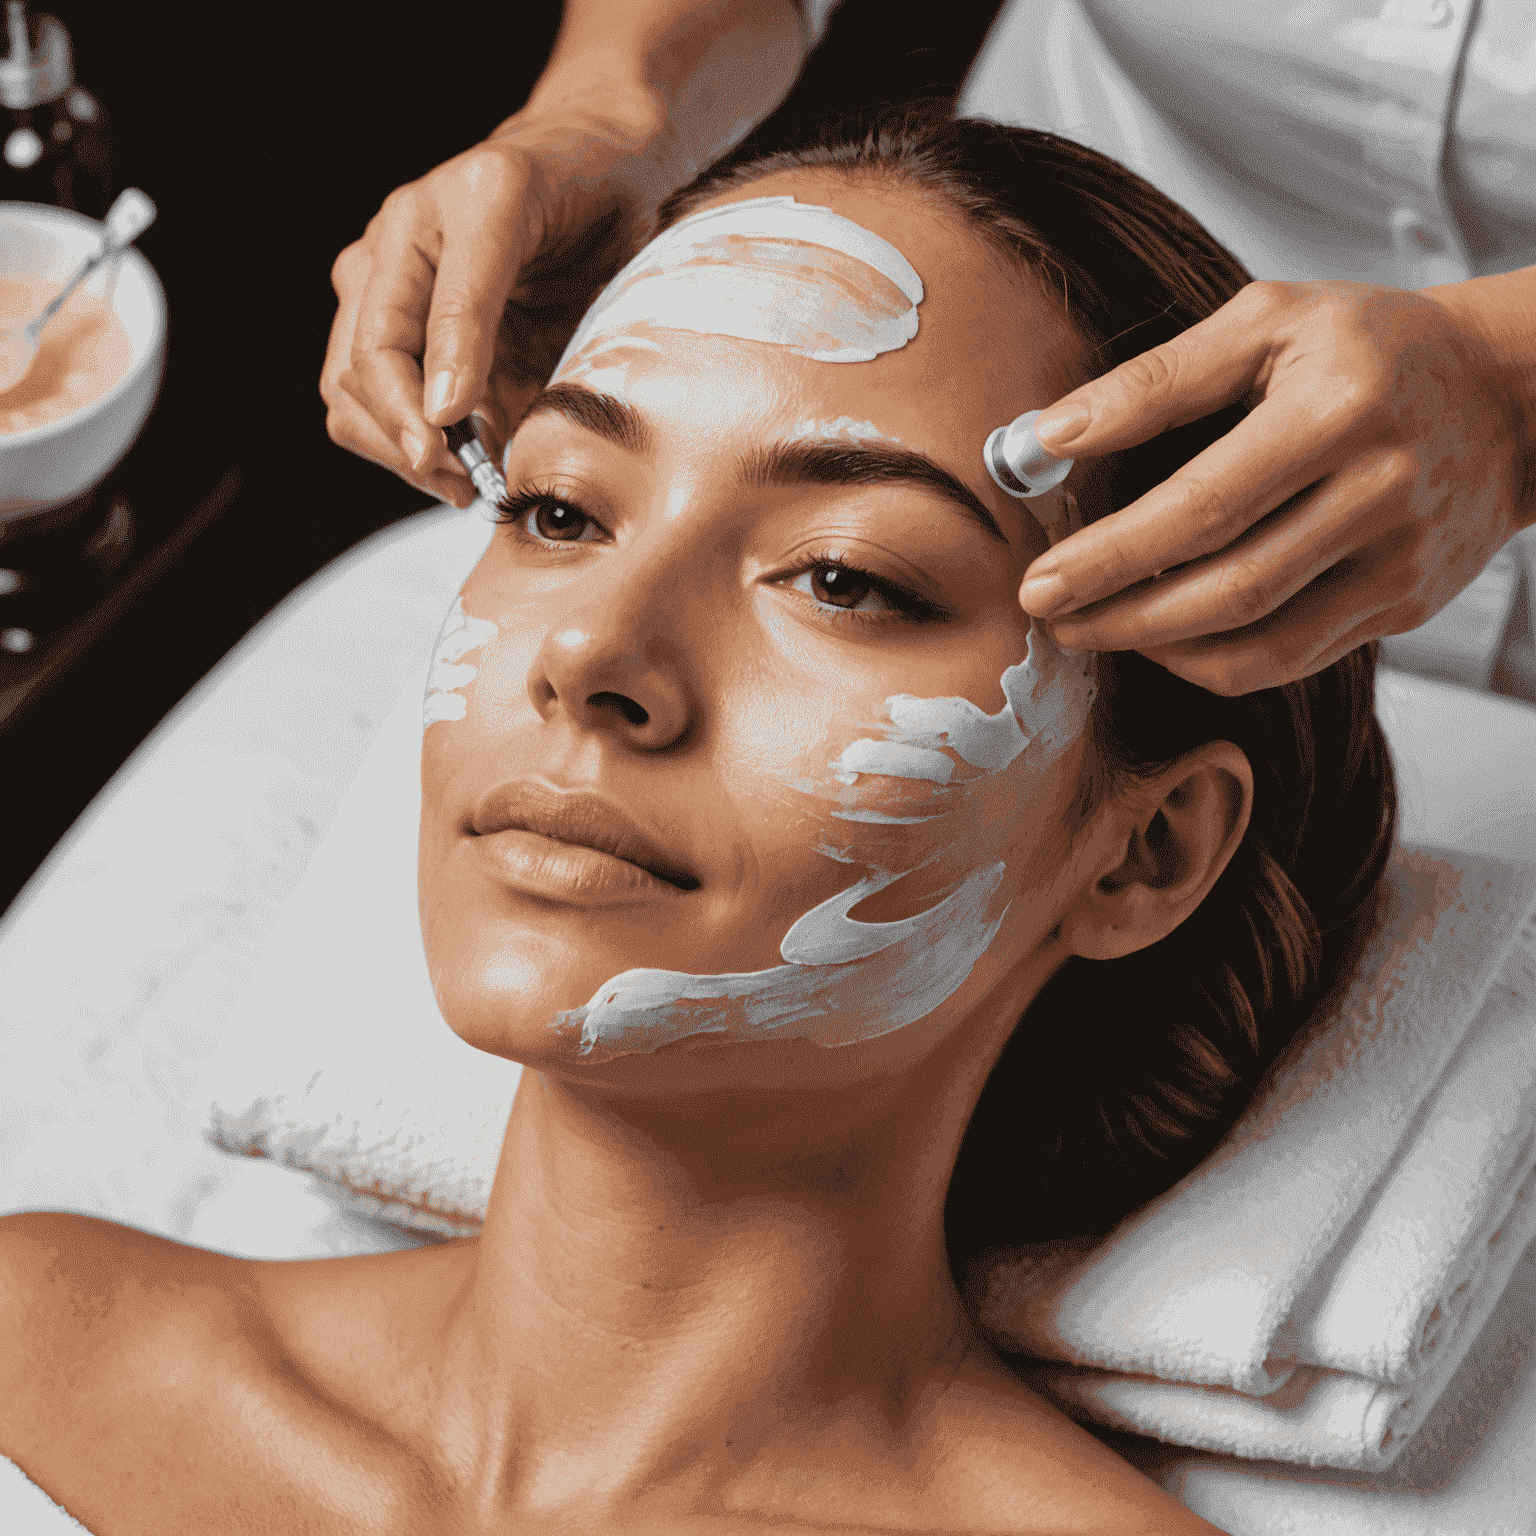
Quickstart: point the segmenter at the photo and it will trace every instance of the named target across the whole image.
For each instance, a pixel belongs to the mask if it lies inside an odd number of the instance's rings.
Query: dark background
[[[330,444],[316,387],[334,306],[328,271],[337,252],[358,235],[389,191],[479,140],[521,104],[546,60],[559,22],[558,4],[413,10],[367,6],[142,8],[56,0],[30,9],[58,16],[72,36],[77,81],[100,98],[107,114],[116,186],[141,185],[159,204],[159,221],[138,242],[165,285],[171,315],[166,379],[156,412],[133,454],[171,504],[193,509],[221,468],[239,469],[239,493],[174,562],[0,738],[0,906],[8,903],[48,851],[158,720],[274,605],[321,566],[373,531],[434,503],[402,481]],[[888,0],[845,0],[792,95],[752,139],[766,149],[788,141],[828,112],[957,89],[1001,0],[957,0],[909,32]],[[454,31],[430,30],[437,15]]]

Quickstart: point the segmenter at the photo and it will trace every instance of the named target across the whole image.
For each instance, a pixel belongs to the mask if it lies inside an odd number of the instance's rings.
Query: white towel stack
[[[1382,916],[1340,1007],[1294,1042],[1216,1153],[1189,1177],[1103,1238],[1008,1251],[972,1278],[981,1318],[1004,1346],[1041,1359],[1026,1372],[1039,1389],[1075,1415],[1187,1445],[1294,1462],[1366,1469],[1386,1466],[1427,1414],[1501,1294],[1536,1225],[1536,869],[1462,853],[1399,850],[1386,877]]]

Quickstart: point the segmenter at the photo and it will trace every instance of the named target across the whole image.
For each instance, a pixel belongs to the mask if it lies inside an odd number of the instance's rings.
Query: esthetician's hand
[[[339,304],[320,381],[332,440],[461,507],[473,500],[473,485],[446,446],[441,428],[477,411],[485,419],[481,437],[497,455],[523,409],[548,377],[582,314],[634,234],[645,229],[659,203],[768,115],[789,90],[806,57],[807,32],[796,5],[781,0],[565,0],[555,49],[526,104],[485,140],[390,195],[360,240],[343,250],[331,270]]]
[[[390,194],[360,240],[342,250],[331,271],[338,304],[320,381],[331,439],[462,508],[476,492],[438,429],[477,410],[486,422],[481,435],[497,454],[526,403],[547,378],[583,311],[612,267],[625,215],[644,216],[651,205],[631,164],[634,147],[619,126],[574,118],[566,121],[509,121],[497,134]]]
[[[1047,551],[1027,571],[1020,603],[1071,648],[1134,649],[1194,683],[1231,696],[1314,674],[1362,642],[1416,627],[1450,601],[1512,534],[1536,521],[1536,269],[1416,292],[1342,282],[1253,283],[1203,323],[1064,397],[1040,416],[1036,431],[1049,451],[1082,459],[1118,451],[1240,400],[1251,414],[1166,482]]]

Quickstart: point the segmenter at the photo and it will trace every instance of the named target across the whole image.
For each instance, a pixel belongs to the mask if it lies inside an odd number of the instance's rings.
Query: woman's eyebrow
[[[613,444],[638,454],[649,455],[653,448],[653,435],[643,415],[625,402],[574,383],[564,382],[548,386],[533,400],[517,427],[541,414],[556,414]]]
[[[873,443],[855,444],[840,440],[799,439],[776,443],[746,456],[739,475],[744,484],[760,486],[802,483],[861,486],[889,484],[909,484],[935,491],[967,514],[990,538],[1007,545],[1008,539],[988,508],[965,484],[926,455],[899,446]]]
[[[739,474],[742,483],[757,486],[805,484],[860,486],[907,484],[935,491],[964,512],[991,538],[1007,546],[1008,539],[987,506],[955,476],[924,454],[892,444],[854,443],[836,439],[799,439],[771,444],[744,457]],[[539,415],[553,413],[627,451],[649,455],[655,438],[643,414],[626,403],[569,381],[550,385],[534,399],[518,426]]]

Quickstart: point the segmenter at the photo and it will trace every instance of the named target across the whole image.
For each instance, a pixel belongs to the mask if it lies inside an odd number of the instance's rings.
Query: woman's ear
[[[1106,854],[1091,882],[1067,910],[1059,933],[1069,952],[1090,959],[1116,959],[1164,939],[1194,911],[1222,873],[1248,828],[1253,798],[1253,775],[1245,754],[1234,743],[1211,742],[1182,757],[1152,780],[1136,782],[1106,808]]]

